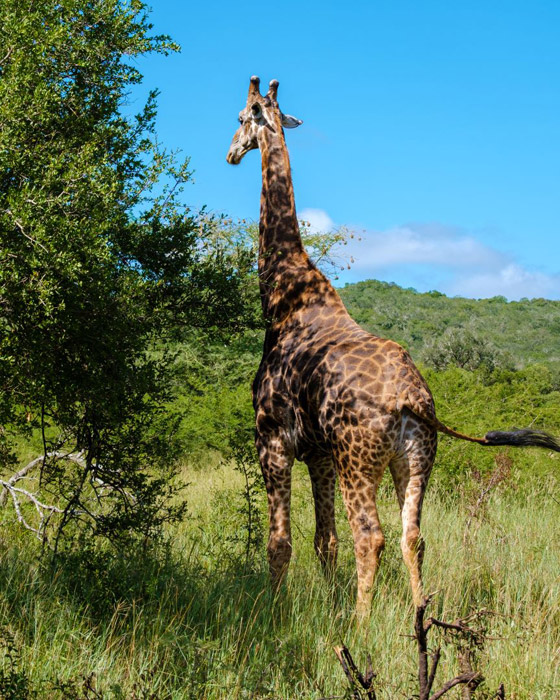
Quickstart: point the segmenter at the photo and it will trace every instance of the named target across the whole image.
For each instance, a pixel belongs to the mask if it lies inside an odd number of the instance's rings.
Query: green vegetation
[[[410,351],[420,367],[434,394],[439,418],[451,427],[480,436],[491,430],[505,430],[515,427],[531,426],[555,433],[560,433],[560,377],[555,362],[530,363],[527,359],[519,357],[510,342],[503,351],[495,334],[490,339],[451,329],[447,336],[438,335],[439,344],[426,338]],[[252,420],[250,385],[259,362],[262,338],[261,331],[253,330],[224,343],[210,343],[203,348],[195,341],[183,344],[177,351],[183,377],[179,400],[185,411],[181,429],[189,446],[189,453],[201,454],[213,450],[227,453],[227,439],[231,426],[241,427]],[[440,449],[444,466],[436,470],[433,479],[461,478],[468,462],[460,456],[469,453],[465,442],[442,438]],[[401,328],[408,337],[413,334],[406,322],[412,312],[407,306],[401,322],[399,302],[402,295],[412,299],[423,296],[392,285],[386,288],[382,283],[369,282],[369,289],[378,284],[385,288],[384,305],[390,314],[390,323]],[[434,327],[439,323],[439,313],[449,317],[456,302],[465,302],[472,310],[472,318],[483,317],[488,301],[451,299],[439,294],[438,307],[430,309],[429,304],[423,311],[424,323]],[[532,341],[531,349],[536,357],[546,357],[549,348],[543,344],[542,335],[531,333]],[[467,360],[459,367],[455,355],[447,351],[448,340],[455,338],[461,341],[454,349],[460,349]],[[489,469],[492,463],[492,453],[479,448],[476,459],[480,469]],[[354,294],[354,306],[348,307],[354,317],[360,319],[355,308],[362,304],[356,291],[361,283],[353,287],[348,286],[343,290],[344,296]],[[529,468],[534,462],[534,451],[516,456]],[[550,315],[555,311],[560,315],[559,303],[549,301]],[[560,342],[560,334],[557,340],[548,334],[543,343]],[[389,335],[382,330],[369,328],[379,335]],[[527,329],[533,328],[527,320]],[[511,305],[503,303],[505,310]]]
[[[352,619],[354,566],[351,539],[340,502],[337,507],[342,550],[336,590],[331,592],[323,579],[313,551],[313,513],[308,476],[300,465],[296,468],[293,512],[295,553],[286,588],[275,602],[268,590],[264,547],[246,564],[244,542],[238,540],[243,479],[226,464],[219,469],[184,470],[190,516],[169,531],[170,549],[128,556],[84,551],[53,571],[39,566],[32,550],[11,527],[6,529],[1,558],[0,615],[4,625],[4,645],[9,632],[20,657],[15,671],[42,698],[95,698],[81,689],[88,677],[104,698],[210,699],[241,698],[320,698],[345,695],[346,681],[333,653],[333,645],[345,642],[362,668],[369,651],[378,674],[379,700],[411,696],[416,662],[409,582],[399,549],[400,528],[397,503],[388,481],[380,494],[381,515],[388,541],[376,587],[371,625],[364,639]],[[560,544],[557,525],[560,507],[553,493],[557,493],[559,460],[542,459],[547,475],[536,478],[517,470],[492,490],[483,508],[474,507],[485,485],[470,478],[457,495],[437,488],[427,498],[424,519],[427,548],[425,573],[428,589],[438,592],[431,613],[448,620],[482,606],[499,614],[490,621],[492,637],[479,663],[489,690],[504,682],[508,698],[556,698],[560,685],[558,650],[560,642]],[[443,656],[441,675],[449,678],[456,670],[451,656]],[[4,674],[14,668],[4,657]],[[55,686],[75,689],[65,694]],[[472,511],[477,513],[467,530]]]
[[[347,286],[341,290],[341,295],[350,313],[364,328],[380,336],[392,338],[409,349],[416,360],[420,359],[422,352],[451,329],[466,331],[479,340],[489,344],[499,352],[507,355],[516,368],[520,368],[530,364],[545,362],[560,374],[560,301],[537,299],[508,302],[502,297],[479,300],[460,298],[449,298],[438,292],[419,293],[411,289],[403,289],[394,284],[371,280]]]
[[[188,165],[159,147],[155,131],[156,93],[135,118],[122,116],[128,90],[141,79],[133,60],[146,53],[176,50],[170,38],[152,35],[141,0],[44,0],[30,5],[6,0],[0,6],[0,476],[6,486],[0,493],[0,699],[157,700],[168,698],[344,698],[346,683],[331,647],[345,641],[361,667],[367,651],[373,655],[379,698],[411,697],[416,654],[409,636],[413,622],[408,578],[401,560],[399,514],[389,479],[382,484],[379,501],[388,544],[376,589],[371,624],[360,632],[353,621],[354,565],[350,535],[340,503],[341,561],[334,588],[324,582],[313,552],[313,509],[309,481],[302,464],[295,467],[293,504],[295,555],[286,587],[275,601],[268,586],[265,557],[265,497],[252,444],[253,421],[250,386],[260,358],[263,331],[254,266],[256,226],[189,212],[180,201],[181,185],[189,180]],[[448,619],[482,607],[493,610],[491,640],[479,663],[490,690],[504,682],[508,698],[550,698],[560,695],[560,623],[559,456],[541,451],[490,450],[443,436],[425,507],[426,587],[439,591],[432,612]],[[420,364],[434,394],[440,419],[470,434],[528,425],[560,434],[560,302],[450,299],[436,292],[425,294],[370,280],[340,290],[350,312],[370,332],[402,342]],[[311,255],[329,271],[344,230],[320,236],[302,227]],[[14,474],[40,454],[45,457],[13,482]],[[445,676],[455,673],[453,657],[443,654]]]
[[[415,647],[412,640],[413,614],[407,574],[399,553],[400,521],[392,484],[386,478],[380,493],[380,511],[388,543],[377,583],[371,624],[365,637],[356,627],[352,615],[355,591],[352,541],[339,497],[338,507],[341,553],[336,589],[331,591],[322,578],[313,550],[313,510],[309,480],[302,465],[296,465],[293,501],[295,553],[286,588],[275,602],[269,591],[263,539],[266,532],[265,499],[253,457],[246,450],[251,440],[250,378],[260,355],[260,331],[249,331],[227,342],[201,343],[195,338],[174,346],[177,362],[175,407],[182,416],[180,431],[184,447],[181,475],[189,512],[180,523],[165,526],[160,539],[121,551],[85,541],[81,550],[62,551],[56,563],[36,560],[36,548],[5,509],[0,588],[0,617],[4,622],[4,648],[17,650],[4,658],[4,677],[26,689],[24,697],[57,698],[320,698],[345,695],[347,683],[333,653],[333,645],[345,642],[362,668],[368,651],[373,657],[379,698],[409,697],[414,691]],[[560,691],[557,656],[560,639],[560,541],[558,537],[560,456],[537,450],[491,450],[442,436],[425,508],[423,527],[427,543],[425,575],[428,590],[438,591],[431,613],[448,620],[483,607],[498,613],[490,622],[490,640],[478,663],[490,690],[503,681],[508,697],[549,699]],[[448,367],[442,371],[424,368],[443,421],[473,434],[529,423],[560,434],[560,398],[554,374],[546,365],[531,365],[522,370]],[[457,671],[451,652],[445,652],[441,672],[447,679]]]
[[[141,80],[133,61],[150,52],[167,53],[178,48],[166,37],[152,35],[144,2],[50,0],[24,5],[16,0],[4,0],[0,10],[0,466],[14,465],[14,449],[23,436],[41,435],[43,503],[42,515],[57,513],[58,536],[88,529],[90,534],[118,538],[137,533],[145,537],[164,520],[181,514],[168,506],[177,454],[176,418],[168,409],[174,359],[165,341],[194,327],[210,333],[246,325],[245,279],[250,270],[249,261],[215,249],[208,220],[190,213],[180,202],[181,185],[189,180],[188,165],[160,148],[155,133],[156,92],[136,116],[124,117],[122,111],[131,87]],[[27,523],[43,538],[45,520]]]

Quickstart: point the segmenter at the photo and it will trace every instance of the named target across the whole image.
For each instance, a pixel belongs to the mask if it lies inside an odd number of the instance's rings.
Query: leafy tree
[[[41,0],[32,3],[4,0],[0,6],[0,382],[1,461],[5,466],[14,460],[9,440],[19,433],[40,434],[45,457],[41,472],[42,491],[49,493],[60,531],[72,524],[115,538],[136,530],[148,535],[165,518],[178,516],[179,510],[163,506],[173,491],[171,483],[176,417],[163,409],[171,395],[170,370],[173,360],[161,342],[186,328],[237,329],[245,325],[248,306],[244,281],[251,265],[242,250],[236,254],[199,241],[211,239],[211,226],[180,205],[180,188],[190,177],[188,165],[160,147],[155,136],[156,92],[152,92],[140,113],[130,118],[122,114],[129,90],[142,79],[133,59],[152,52],[166,54],[177,49],[168,37],[153,35],[142,0]]]
[[[450,328],[446,330],[440,338],[427,344],[423,352],[423,357],[426,363],[438,370],[443,370],[451,365],[472,371],[481,368],[490,373],[499,368],[513,369],[513,362],[509,357],[491,342],[480,337],[465,329]]]

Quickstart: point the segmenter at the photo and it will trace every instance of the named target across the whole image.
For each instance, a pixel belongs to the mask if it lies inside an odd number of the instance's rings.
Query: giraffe
[[[398,343],[366,333],[348,314],[336,290],[312,262],[303,247],[297,219],[289,159],[283,128],[295,128],[303,122],[280,111],[277,100],[278,80],[271,81],[267,95],[261,95],[259,77],[252,76],[246,106],[239,114],[240,125],[234,136],[226,160],[237,165],[248,151],[260,148],[262,168],[258,269],[262,308],[266,324],[262,359],[252,386],[256,421],[256,444],[267,492],[269,525],[267,552],[272,584],[278,588],[286,573],[292,552],[290,521],[291,470],[295,458],[308,464],[316,515],[315,549],[326,576],[332,576],[337,560],[337,537],[334,508],[335,482],[338,477],[353,537],[357,572],[357,613],[363,619],[370,609],[374,579],[385,542],[376,505],[376,493],[385,468],[389,468],[396,490],[402,521],[401,551],[409,574],[414,604],[419,607],[424,600],[421,572],[424,546],[419,528],[424,494],[436,453],[438,432],[483,445],[539,446],[560,452],[560,443],[546,433],[527,429],[508,432],[489,432],[482,439],[461,434],[438,421],[430,390],[408,353]]]

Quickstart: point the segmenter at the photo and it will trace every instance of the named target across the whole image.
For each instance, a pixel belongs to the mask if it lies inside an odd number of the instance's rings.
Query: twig
[[[469,622],[485,615],[493,615],[490,611],[484,609],[450,623],[430,617],[425,622],[424,618],[427,607],[433,598],[433,594],[423,600],[422,604],[416,608],[414,638],[417,642],[418,654],[418,693],[413,696],[419,700],[438,700],[448,693],[454,687],[463,685],[463,700],[470,700],[478,687],[484,680],[484,676],[472,667],[471,661],[476,649],[482,649],[484,642],[488,639],[484,628],[478,629],[468,626]],[[439,689],[432,693],[432,691],[441,657],[440,646],[431,655],[428,650],[428,632],[433,627],[438,627],[446,633],[453,633],[458,651],[460,673],[453,678],[443,683]],[[375,675],[372,668],[371,658],[368,654],[368,667],[365,676],[359,671],[347,647],[343,645],[333,648],[350,685],[353,700],[376,700],[376,693],[372,686]],[[505,700],[505,691],[502,684],[494,696],[494,700]]]
[[[29,234],[25,230],[21,222],[17,219],[15,217],[12,211],[6,208],[5,213],[13,217],[14,224],[15,224],[22,234],[26,238],[35,245],[37,245],[41,248],[47,253],[47,248],[38,240],[34,238]]]
[[[100,507],[104,489],[111,491],[118,490],[124,498],[134,501],[134,497],[124,489],[107,483],[92,473],[91,466],[88,466],[84,451],[66,452],[52,451],[33,459],[7,480],[0,479],[0,507],[5,506],[10,494],[18,522],[26,529],[30,530],[45,543],[46,531],[50,518],[55,514],[62,514],[61,526],[65,525],[70,515],[87,514],[95,520],[96,515],[88,510],[84,504],[79,502],[79,495],[88,475],[92,476],[90,482]],[[31,471],[41,465],[41,476],[45,463],[50,459],[57,461],[69,461],[75,463],[84,470],[78,490],[68,504],[63,508],[45,503],[33,492],[15,485],[20,481],[28,476]],[[36,526],[27,520],[21,507],[26,502],[33,505],[38,515],[38,522]]]
[[[430,696],[429,700],[437,700],[454,687],[460,684],[467,684],[471,685],[476,682],[476,686],[482,682],[483,678],[482,674],[475,672],[471,673],[465,673],[460,675],[445,683],[439,691]]]
[[[466,622],[474,617],[476,617],[481,613],[475,613],[467,618],[458,620],[453,623],[447,623],[432,617],[424,623],[424,617],[427,606],[432,601],[432,596],[428,596],[418,608],[417,606],[415,621],[415,634],[419,655],[418,675],[419,685],[419,700],[437,700],[447,693],[451,688],[464,683],[470,690],[474,690],[485,678],[480,673],[472,670],[469,657],[464,654],[461,662],[464,668],[467,663],[469,670],[444,683],[442,687],[430,696],[441,654],[439,647],[432,656],[432,666],[429,670],[428,655],[428,645],[427,636],[430,629],[436,626],[448,631],[453,631],[469,636],[479,644],[482,637],[482,632],[468,627]]]
[[[362,674],[358,669],[347,647],[343,645],[334,647],[335,653],[352,688],[352,695],[355,700],[361,700],[363,696],[360,688],[366,691],[365,697],[369,700],[376,700],[376,693],[372,686],[375,675],[373,671],[371,658],[368,654],[368,666],[365,677]]]
[[[40,464],[44,464],[46,460],[52,458],[60,460],[65,459],[76,462],[81,466],[84,466],[83,452],[70,453],[58,452],[49,452],[32,460],[20,470],[13,475],[8,481],[0,481],[4,488],[0,494],[0,507],[5,505],[8,493],[11,489],[19,480],[23,478],[34,468]]]
[[[55,506],[42,503],[35,495],[28,491],[14,486],[8,482],[0,480],[0,484],[11,494],[18,521],[27,529],[35,533],[39,539],[43,539],[46,523],[53,513],[63,513],[62,509]],[[23,515],[21,509],[21,503],[18,497],[18,493],[22,495],[30,501],[34,505],[39,517],[39,526],[36,528],[29,524]]]

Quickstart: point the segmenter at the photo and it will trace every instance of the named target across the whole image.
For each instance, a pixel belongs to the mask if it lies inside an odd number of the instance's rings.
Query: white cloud
[[[473,237],[465,234],[461,230],[436,224],[412,224],[393,228],[379,232],[374,231],[363,234],[362,239],[353,249],[353,254],[356,261],[356,268],[366,268],[373,269],[406,264],[420,264],[441,266],[455,268],[467,268],[472,267],[493,268],[510,261],[509,257],[485,245]]]
[[[344,254],[354,259],[350,276],[353,280],[375,277],[396,282],[406,287],[413,286],[422,291],[437,289],[450,295],[458,295],[477,298],[504,296],[511,300],[527,297],[560,298],[560,274],[546,274],[540,271],[526,268],[510,254],[493,248],[469,233],[459,228],[435,223],[421,224],[415,223],[390,228],[383,231],[368,231],[361,233],[359,237],[350,240]],[[335,225],[327,213],[320,209],[305,209],[298,215],[311,223],[312,230],[327,231]]]
[[[307,208],[299,212],[298,213],[298,219],[309,222],[311,231],[314,232],[326,232],[330,230],[334,227],[334,223],[327,213],[323,209]]]
[[[475,298],[483,298],[501,295],[511,300],[525,297],[534,298],[539,297],[556,299],[560,297],[560,275],[549,275],[536,271],[529,271],[514,262],[493,272],[474,274],[453,280],[450,293]]]

